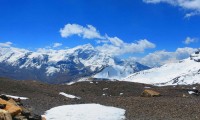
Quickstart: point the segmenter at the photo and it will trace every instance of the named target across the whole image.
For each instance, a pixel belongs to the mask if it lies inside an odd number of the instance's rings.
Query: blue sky
[[[176,2],[171,2],[172,0],[105,0],[16,0],[0,0],[0,43],[11,42],[13,46],[33,50],[49,46],[53,47],[54,43],[57,43],[57,47],[53,49],[63,49],[66,47],[70,48],[79,45],[90,43],[94,46],[101,47],[105,44],[113,45],[108,38],[118,38],[125,43],[124,47],[126,47],[130,44],[138,44],[137,41],[146,40],[156,46],[147,45],[140,51],[126,52],[119,54],[122,56],[125,54],[139,54],[146,55],[152,52],[165,50],[166,51],[175,52],[179,48],[183,48],[187,47],[192,48],[199,48],[200,28],[200,5],[200,1],[198,0],[191,1],[185,0],[181,3],[176,0],[174,0]],[[88,30],[88,24],[95,28],[97,33],[102,36],[101,41],[106,40],[110,43],[96,43],[99,39],[98,37],[84,38],[84,33],[77,33],[79,34],[72,33],[66,37],[61,36],[60,30],[64,28],[65,25],[77,25],[83,29]]]

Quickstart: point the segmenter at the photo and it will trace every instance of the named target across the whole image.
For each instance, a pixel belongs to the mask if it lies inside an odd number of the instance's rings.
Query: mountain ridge
[[[92,76],[102,71],[106,68],[112,66],[116,67],[121,67],[120,72],[128,72],[130,74],[136,71],[135,68],[137,68],[137,71],[149,68],[145,66],[134,62],[130,64],[125,61],[106,54],[97,50],[90,44],[85,44],[87,45],[78,46],[70,49],[62,50],[44,49],[40,49],[36,51],[31,51],[24,49],[17,48],[11,47],[0,47],[0,76],[4,77],[8,77],[16,79],[31,79],[38,80],[49,83],[61,83],[70,82],[78,79],[84,77]],[[124,68],[128,66],[132,66],[127,70]],[[138,66],[142,66],[141,69],[136,67]],[[119,71],[118,69],[115,70]]]

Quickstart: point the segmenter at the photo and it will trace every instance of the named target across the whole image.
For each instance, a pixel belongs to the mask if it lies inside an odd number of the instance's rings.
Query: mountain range
[[[11,47],[0,47],[0,77],[7,77],[12,78],[18,80],[37,80],[49,83],[65,83],[77,80],[84,77],[88,77],[92,76],[96,78],[120,79],[124,78],[133,73],[143,70],[149,69],[149,67],[133,61],[128,61],[124,60],[111,56],[110,56],[105,53],[99,51],[89,44],[85,44],[87,45],[78,46],[70,49],[62,50],[44,49],[40,49],[36,51],[32,51],[24,49],[17,48]]]

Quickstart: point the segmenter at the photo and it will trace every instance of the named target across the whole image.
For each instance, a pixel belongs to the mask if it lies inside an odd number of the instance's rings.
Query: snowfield
[[[125,118],[125,110],[123,109],[112,107],[105,106],[98,104],[77,104],[73,105],[66,105],[53,108],[47,111],[46,111],[45,115],[47,120],[124,120]]]

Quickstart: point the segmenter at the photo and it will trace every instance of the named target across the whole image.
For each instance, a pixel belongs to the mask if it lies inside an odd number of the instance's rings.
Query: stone
[[[7,111],[11,114],[11,116],[19,115],[18,114],[22,112],[22,109],[18,106],[10,102],[4,100],[0,98],[0,104],[6,104],[6,107],[3,109]]]
[[[144,90],[141,95],[141,97],[156,97],[160,96],[160,93],[153,90],[151,90],[147,89],[149,90]]]
[[[12,120],[11,114],[8,112],[2,109],[0,109],[0,120]]]

